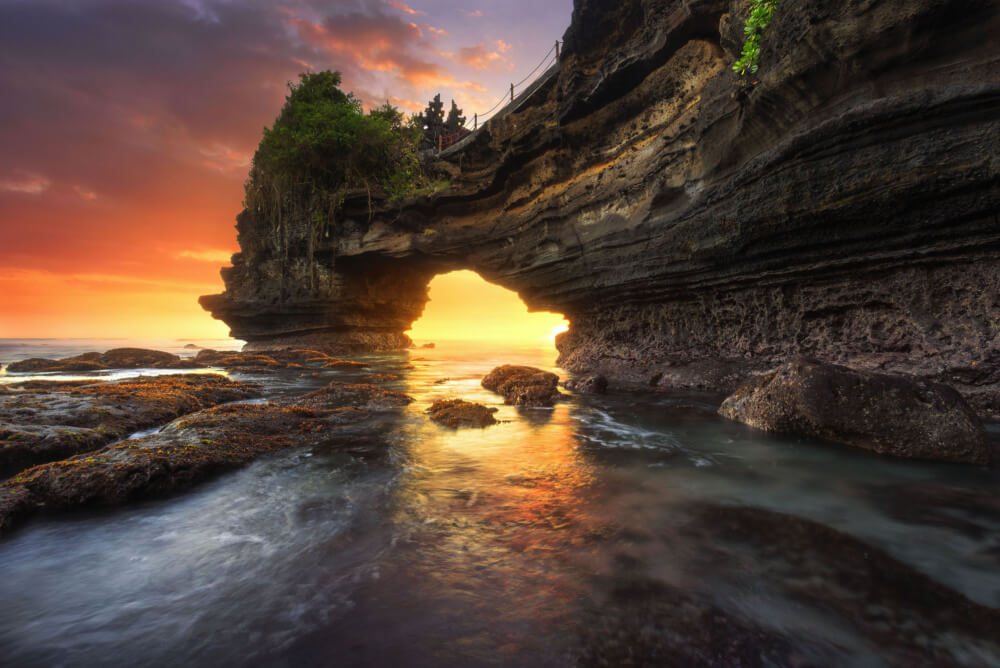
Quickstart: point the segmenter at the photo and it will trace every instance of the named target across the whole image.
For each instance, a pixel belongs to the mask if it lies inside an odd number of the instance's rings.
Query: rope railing
[[[461,141],[478,130],[514,102],[518,94],[522,93],[533,85],[537,78],[549,70],[551,66],[558,63],[560,56],[560,43],[557,39],[554,45],[546,54],[534,69],[520,81],[516,83],[511,83],[510,88],[490,109],[482,113],[474,113],[472,130],[465,126],[455,133],[440,136],[438,143],[438,152]]]

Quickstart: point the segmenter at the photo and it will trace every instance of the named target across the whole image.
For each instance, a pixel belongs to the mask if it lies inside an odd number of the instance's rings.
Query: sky
[[[432,0],[107,0],[0,0],[0,337],[224,337],[229,330],[198,307],[197,296],[223,291],[218,271],[237,248],[234,224],[250,159],[265,126],[270,125],[283,103],[287,83],[304,70],[341,70],[344,86],[370,107],[388,100],[406,111],[420,111],[435,93],[458,102],[467,115],[490,108],[511,84],[533,69],[568,26],[573,0],[477,0],[461,4]],[[459,281],[465,296],[478,283],[467,277]],[[509,293],[503,296],[505,308],[520,303]]]
[[[515,342],[521,345],[542,346],[553,343],[556,335],[568,329],[568,323],[562,315],[546,312],[529,313],[527,307],[514,293],[499,286],[488,283],[473,271],[456,271],[437,276],[430,282],[429,299],[422,316],[408,333],[417,344],[442,341],[469,340],[500,342]]]

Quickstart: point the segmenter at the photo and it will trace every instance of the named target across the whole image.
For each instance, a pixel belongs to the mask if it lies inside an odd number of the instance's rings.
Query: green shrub
[[[347,193],[360,190],[367,192],[370,203],[373,189],[380,186],[392,199],[403,199],[425,186],[418,151],[421,130],[404,121],[403,114],[388,104],[364,114],[360,101],[352,94],[340,91],[341,77],[339,72],[302,73],[298,82],[290,83],[285,103],[272,127],[264,129],[262,140],[255,154],[245,189],[247,209],[269,217],[278,226],[287,218],[308,220],[318,227],[326,227],[334,221]]]
[[[771,22],[778,0],[751,0],[752,4],[751,12],[744,26],[744,31],[746,38],[742,51],[741,57],[733,64],[733,70],[744,76],[747,72],[756,73],[759,67],[760,43],[763,32]]]

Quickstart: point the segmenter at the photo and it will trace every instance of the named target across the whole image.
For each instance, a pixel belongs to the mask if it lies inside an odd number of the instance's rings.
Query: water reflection
[[[410,355],[368,355],[369,370],[332,370],[322,379],[277,374],[259,378],[273,393],[286,394],[334,379],[355,382],[377,373],[399,376],[388,385],[417,398],[402,417],[388,418],[377,438],[333,449],[285,453],[178,498],[108,514],[38,522],[0,544],[0,641],[13,665],[121,663],[151,665],[223,661],[228,665],[604,665],[643,664],[720,665],[997,665],[1000,552],[1000,508],[994,499],[998,476],[989,470],[897,461],[796,439],[776,439],[718,419],[713,397],[672,397],[654,393],[572,396],[551,410],[517,409],[478,385],[496,364],[519,363],[552,368],[551,352],[505,351],[492,355],[441,346]],[[451,430],[428,421],[425,411],[436,399],[459,398],[495,406],[500,424],[484,429]]]

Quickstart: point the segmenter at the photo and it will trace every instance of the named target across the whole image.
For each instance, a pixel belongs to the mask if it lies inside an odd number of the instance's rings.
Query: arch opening
[[[429,298],[421,316],[407,333],[417,345],[439,341],[505,343],[518,346],[554,346],[555,336],[569,328],[569,323],[562,314],[547,312],[529,313],[527,306],[515,292],[488,282],[473,271],[462,270],[436,275],[430,283],[428,290]]]

